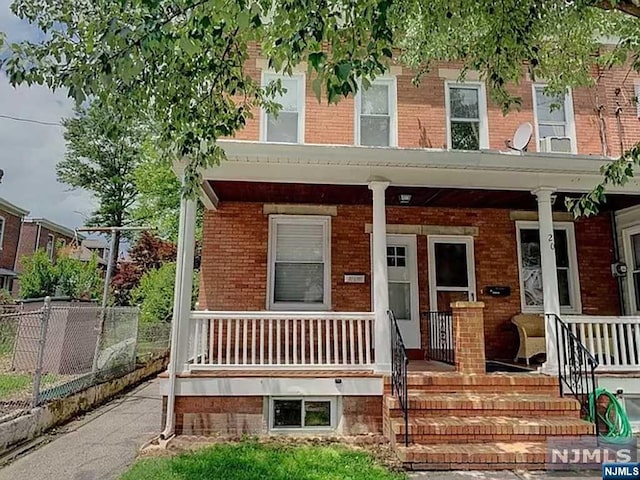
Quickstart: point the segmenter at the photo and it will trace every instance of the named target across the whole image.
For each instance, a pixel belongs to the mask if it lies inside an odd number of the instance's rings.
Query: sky
[[[4,176],[0,185],[0,196],[12,203],[29,211],[31,217],[42,217],[71,228],[80,227],[90,213],[94,204],[91,195],[83,191],[71,191],[69,187],[56,181],[55,165],[65,154],[65,144],[62,127],[23,122],[6,119],[1,116],[11,116],[58,124],[62,118],[72,116],[73,107],[63,91],[53,92],[44,87],[21,87],[14,89],[9,83],[5,75],[0,72],[0,169],[4,169]],[[12,0],[0,0],[0,31],[4,32],[10,42],[25,39],[36,40],[40,32],[12,14],[9,7]]]

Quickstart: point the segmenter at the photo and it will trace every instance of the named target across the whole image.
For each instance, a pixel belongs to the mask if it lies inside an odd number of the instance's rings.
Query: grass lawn
[[[30,393],[33,385],[33,374],[27,373],[22,374],[6,373],[0,373],[0,399],[4,399],[6,397],[11,397],[12,394],[19,392],[26,392]],[[41,386],[45,386],[57,382],[57,375],[49,374],[42,375]]]
[[[120,480],[302,480],[402,480],[407,477],[401,473],[394,473],[377,464],[369,454],[337,445],[323,446],[296,446],[272,444],[262,444],[251,441],[233,444],[218,444],[196,452],[182,454],[175,457],[165,457],[144,459],[139,461],[127,472],[121,476]]]

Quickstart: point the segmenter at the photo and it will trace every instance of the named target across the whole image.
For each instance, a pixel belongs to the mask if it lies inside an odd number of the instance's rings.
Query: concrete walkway
[[[61,428],[51,442],[26,454],[0,470],[0,480],[110,480],[115,479],[132,464],[140,447],[160,432],[161,420],[161,404],[158,381],[154,380],[143,384],[124,396],[116,399],[81,418]]]

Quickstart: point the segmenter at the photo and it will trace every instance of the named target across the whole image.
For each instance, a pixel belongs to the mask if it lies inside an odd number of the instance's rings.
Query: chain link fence
[[[30,304],[6,307],[0,306],[0,422],[13,418],[34,407],[51,400],[65,397],[92,385],[122,376],[134,370],[138,361],[145,362],[168,352],[170,336],[170,323],[139,324],[139,310],[134,307],[108,307],[104,309],[92,304],[81,304],[53,305],[47,298],[43,304]]]

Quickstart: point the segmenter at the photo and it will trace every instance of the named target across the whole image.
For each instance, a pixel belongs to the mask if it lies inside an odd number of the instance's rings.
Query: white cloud
[[[56,181],[55,164],[64,157],[66,151],[62,127],[41,125],[0,118],[0,166],[5,172],[0,188],[0,197],[31,211],[31,216],[44,217],[69,227],[76,227],[82,225],[86,216],[91,212],[94,204],[90,195],[82,191],[69,191],[68,187]],[[57,123],[63,118],[72,116],[73,106],[64,91],[53,92],[44,87],[20,87],[15,89],[9,84],[5,75],[0,74],[0,114]],[[12,14],[9,9],[10,0],[0,0],[0,31],[5,32],[10,41],[39,37],[38,32]]]

